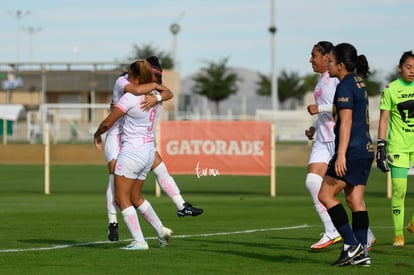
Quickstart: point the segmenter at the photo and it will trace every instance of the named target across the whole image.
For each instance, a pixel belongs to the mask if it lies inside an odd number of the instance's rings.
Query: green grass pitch
[[[339,255],[343,245],[339,244],[322,251],[311,251],[309,246],[318,239],[323,229],[304,184],[306,167],[278,167],[276,171],[277,195],[274,199],[269,196],[269,177],[228,176],[210,176],[198,178],[194,175],[175,177],[184,197],[196,206],[204,208],[205,213],[198,217],[177,218],[173,203],[164,195],[158,198],[154,196],[154,179],[151,174],[146,183],[144,195],[151,202],[164,224],[175,231],[168,248],[158,248],[154,230],[140,217],[140,221],[151,249],[147,251],[123,251],[118,248],[129,243],[131,238],[120,216],[120,242],[109,243],[106,236],[107,224],[105,197],[107,182],[106,166],[51,166],[51,195],[43,195],[44,167],[35,165],[0,165],[0,274],[334,274],[409,274],[414,272],[414,235],[405,232],[406,246],[402,249],[392,247],[393,232],[391,219],[390,200],[386,198],[386,176],[373,167],[367,188],[366,199],[372,229],[377,240],[370,254],[372,261],[371,267],[348,266],[335,268],[330,265]],[[413,181],[410,175],[406,200],[406,223],[414,210]]]

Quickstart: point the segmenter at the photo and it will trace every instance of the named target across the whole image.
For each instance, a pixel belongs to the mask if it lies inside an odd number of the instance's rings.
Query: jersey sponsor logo
[[[349,97],[338,97],[337,102],[349,102]]]
[[[414,132],[414,129],[407,128],[403,127],[403,131],[406,133],[409,133]],[[409,125],[407,126],[413,127],[414,125]]]
[[[412,94],[402,94],[401,97],[402,99],[409,98],[414,98],[414,93],[410,93]],[[398,92],[403,92],[399,90]]]

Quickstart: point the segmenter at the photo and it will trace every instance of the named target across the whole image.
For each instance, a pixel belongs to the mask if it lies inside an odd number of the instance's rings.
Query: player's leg
[[[347,186],[345,194],[346,194],[346,200],[350,202],[352,213],[352,228],[354,235],[359,243],[363,245],[364,251],[361,255],[355,258],[351,261],[351,265],[355,265],[370,266],[371,262],[370,256],[368,254],[368,240],[369,218],[368,213],[365,207],[364,196],[365,189],[365,185],[358,185],[354,186]],[[350,192],[346,191],[350,190]]]
[[[375,235],[373,233],[370,227],[368,227],[367,234],[367,251],[369,251],[371,250],[373,245],[376,241]],[[351,201],[347,200],[347,203],[350,209],[353,209],[353,206]],[[364,204],[365,207],[365,202],[363,202]]]
[[[333,223],[340,234],[344,241],[344,246],[339,258],[331,265],[338,266],[343,265],[349,263],[353,258],[358,256],[364,252],[362,245],[360,245],[354,235],[348,219],[347,213],[341,202],[336,198],[337,194],[342,191],[346,187],[346,183],[342,180],[336,179],[328,175],[324,177],[324,178],[319,194],[318,198],[324,205],[327,209]]]
[[[414,233],[414,213],[408,223],[407,227],[407,231],[411,233]],[[414,163],[414,152],[411,152],[409,155],[411,166],[412,167]]]
[[[107,135],[105,142],[104,153],[105,151],[105,158],[107,163],[108,169],[109,174],[108,183],[106,194],[106,202],[108,218],[108,239],[111,241],[116,241],[119,239],[117,214],[118,208],[115,200],[114,175],[114,170],[117,157],[119,153],[120,144],[119,135]]]
[[[121,210],[122,215],[125,223],[133,239],[130,245],[127,246],[123,249],[132,250],[144,250],[148,249],[148,245],[143,235],[137,215],[136,210],[131,201],[131,195],[133,191],[133,186],[136,185],[138,180],[131,179],[124,176],[115,175],[115,188],[116,200]]]
[[[131,195],[131,200],[135,207],[143,216],[149,224],[153,227],[156,232],[158,236],[159,246],[164,247],[168,245],[168,241],[170,238],[173,232],[172,230],[164,226],[159,217],[154,210],[152,206],[148,201],[143,198],[141,194],[145,178],[146,178],[148,173],[154,162],[154,151],[150,151],[150,157],[147,162],[145,159],[147,158],[138,159],[139,167],[142,167],[137,171],[140,171],[138,177],[139,179],[133,187]]]
[[[116,160],[112,159],[108,164],[109,176],[109,180],[106,195],[106,202],[108,218],[108,239],[111,241],[118,241],[119,237],[118,230],[117,209],[117,205],[115,200],[114,171],[114,167]]]
[[[404,247],[404,235],[403,233],[405,208],[404,203],[407,187],[407,180],[408,168],[403,168],[390,165],[391,173],[392,190],[391,207],[392,215],[394,230],[394,239],[393,246],[400,247]]]
[[[353,265],[357,265],[370,266],[371,262],[368,252],[368,240],[367,242],[369,223],[369,219],[368,212],[366,208],[364,198],[366,186],[372,165],[372,159],[368,159],[364,160],[354,160],[346,162],[347,172],[343,179],[343,180],[347,182],[346,186],[344,190],[346,200],[352,212],[352,230],[354,237],[362,248],[362,253],[352,259],[350,263]],[[344,244],[346,241],[344,237]],[[340,231],[339,227],[337,231]]]
[[[345,244],[352,244],[356,242],[352,230],[349,225],[348,218],[345,210],[342,204],[336,197],[337,194],[346,187],[346,183],[344,181],[336,179],[330,176],[325,176],[319,194],[318,198],[324,205],[327,209],[333,223],[338,231],[342,237],[348,237],[348,242],[345,242]]]
[[[171,237],[173,233],[172,229],[165,227],[156,213],[149,201],[148,201],[144,199],[142,203],[137,208],[137,209],[142,215],[149,224],[153,227],[156,232],[158,236],[158,243],[160,247],[164,247],[168,246],[168,242]]]
[[[319,175],[315,173],[308,173],[306,177],[306,186],[310,194],[314,204],[315,209],[320,218],[321,221],[324,227],[324,233],[322,233],[321,239],[310,247],[313,249],[322,249],[341,241],[340,235],[337,231],[333,224],[329,215],[322,203],[318,199],[318,195],[321,185],[323,178]]]
[[[185,202],[180,192],[180,190],[175,181],[173,177],[172,178],[167,169],[158,152],[156,150],[154,161],[152,166],[152,170],[156,178],[157,182],[161,188],[168,197],[173,201],[176,206],[177,210],[177,216],[181,217],[189,215],[193,216],[197,216],[203,213],[203,209],[197,208],[192,206],[189,202]]]
[[[365,185],[358,185],[354,186],[348,185],[345,189],[346,200],[352,212],[352,226],[354,234],[358,241],[362,244],[366,246],[367,244],[368,230],[369,220],[368,213],[365,207],[364,198],[363,200],[365,189]]]
[[[310,194],[316,211],[324,227],[324,233],[321,234],[320,240],[311,245],[311,249],[322,249],[341,241],[342,239],[332,222],[331,219],[324,206],[318,199],[318,194],[321,187],[322,181],[327,169],[327,165],[334,151],[333,147],[331,153],[330,143],[325,143],[315,142],[313,146],[308,165],[308,171],[306,177],[305,184]]]
[[[132,191],[131,200],[135,208],[139,211],[149,224],[153,227],[157,234],[158,235],[162,234],[162,229],[163,225],[159,217],[154,210],[151,204],[145,199],[141,196],[141,192],[143,187],[138,181],[138,183],[134,185]]]

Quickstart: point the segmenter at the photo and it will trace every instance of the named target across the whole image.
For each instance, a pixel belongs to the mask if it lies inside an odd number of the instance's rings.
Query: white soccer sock
[[[109,177],[109,181],[106,194],[106,202],[107,206],[108,218],[109,223],[117,222],[117,206],[115,201],[114,182],[114,174],[110,174]]]
[[[163,225],[157,214],[155,212],[151,204],[146,200],[144,200],[144,201],[137,209],[143,216],[150,225],[154,228],[157,233],[157,235],[161,235],[162,233],[162,227]]]
[[[122,211],[123,218],[134,240],[139,242],[140,243],[146,243],[146,241],[143,235],[138,218],[136,211],[133,206],[129,206]]]
[[[177,209],[179,210],[183,209],[183,205],[185,202],[175,181],[169,174],[167,168],[163,162],[162,162],[152,170],[155,176],[157,181],[161,188],[175,204]]]
[[[316,174],[312,173],[308,173],[306,177],[306,186],[311,196],[314,203],[314,206],[324,226],[325,232],[326,233],[327,233],[329,237],[333,237],[339,235],[335,227],[332,222],[330,217],[326,209],[323,204],[319,201],[318,196],[319,190],[320,190],[323,178],[320,176]]]

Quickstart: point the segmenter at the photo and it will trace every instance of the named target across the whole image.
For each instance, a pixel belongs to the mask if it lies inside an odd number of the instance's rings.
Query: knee
[[[308,190],[313,190],[317,189],[318,190],[320,189],[323,178],[317,174],[313,173],[308,173],[306,177],[305,184]]]
[[[136,197],[132,199],[132,203],[136,209],[137,208],[144,202],[144,199],[140,196]]]
[[[393,198],[398,199],[405,199],[406,192],[403,190],[394,189],[393,188],[392,193]]]
[[[122,210],[130,206],[129,200],[125,199],[123,196],[119,195],[115,195],[115,202],[121,210]]]

